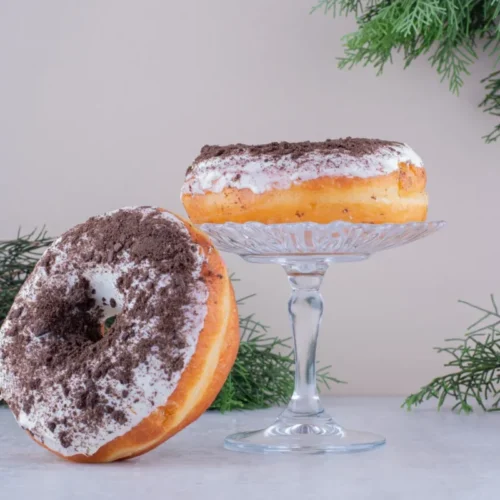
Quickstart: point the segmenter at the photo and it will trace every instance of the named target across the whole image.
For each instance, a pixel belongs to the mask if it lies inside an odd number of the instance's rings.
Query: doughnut
[[[374,139],[347,138],[318,142],[277,142],[261,145],[204,146],[200,154],[188,169],[181,193],[181,199],[191,221],[196,224],[233,222],[240,223],[252,221],[268,224],[306,222],[328,223],[337,220],[358,223],[400,223],[425,220],[427,215],[426,173],[421,159],[410,147],[403,143]]]
[[[133,457],[153,449],[197,418],[210,406],[224,383],[236,357],[239,341],[238,315],[232,287],[223,261],[206,236],[180,217],[160,209],[149,207],[123,208],[92,218],[66,232],[48,248],[21,289],[0,331],[0,394],[7,401],[19,424],[38,443],[63,458],[77,462],[108,462]]]

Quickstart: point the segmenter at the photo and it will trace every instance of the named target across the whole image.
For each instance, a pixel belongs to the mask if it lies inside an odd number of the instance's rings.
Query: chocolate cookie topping
[[[127,405],[117,404],[125,398],[137,398],[131,386],[138,368],[147,376],[152,356],[166,383],[185,365],[186,331],[186,308],[192,307],[192,293],[197,282],[193,272],[196,267],[197,249],[183,225],[152,209],[121,209],[107,216],[93,218],[67,232],[46,252],[15,303],[6,321],[5,341],[0,343],[0,365],[8,375],[8,380],[17,387],[4,395],[17,417],[22,411],[28,417],[37,405],[61,404],[61,397],[65,398],[65,412],[71,416],[61,417],[54,407],[52,420],[45,425],[64,449],[73,445],[75,433],[95,433],[107,421],[119,426],[128,423]],[[115,296],[96,297],[96,286],[90,282],[97,265],[109,281],[115,280]],[[103,322],[106,316],[117,316],[111,327],[104,329]],[[155,386],[146,392],[155,393]]]
[[[274,142],[267,144],[257,145],[234,144],[225,146],[211,145],[205,145],[196,159],[195,158],[194,164],[213,158],[223,158],[234,155],[247,154],[251,156],[265,155],[271,159],[276,159],[288,155],[293,159],[297,159],[306,154],[314,152],[325,154],[342,154],[357,157],[375,153],[382,148],[389,148],[402,145],[401,143],[376,139],[354,138],[349,137],[342,139],[327,140],[322,142],[310,142],[310,141],[291,143],[292,142]]]

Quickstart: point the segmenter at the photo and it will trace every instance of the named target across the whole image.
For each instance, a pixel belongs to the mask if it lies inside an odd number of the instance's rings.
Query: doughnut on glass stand
[[[292,290],[288,305],[288,309],[293,333],[295,354],[295,389],[288,406],[271,425],[263,429],[233,434],[225,439],[225,448],[236,451],[255,453],[289,452],[302,453],[354,452],[372,449],[385,443],[385,437],[369,432],[352,430],[344,427],[324,411],[317,390],[315,369],[316,365],[316,346],[323,309],[323,299],[319,290],[324,276],[330,264],[361,261],[377,252],[410,243],[433,233],[445,226],[443,221],[400,224],[359,224],[337,221],[327,224],[308,223],[270,224],[251,222],[244,223],[204,224],[200,228],[209,235],[219,250],[237,254],[251,263],[273,263],[281,265],[285,271]]]

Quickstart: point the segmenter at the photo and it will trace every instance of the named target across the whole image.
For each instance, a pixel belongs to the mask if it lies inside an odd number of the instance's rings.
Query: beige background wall
[[[426,61],[418,61],[405,72],[398,63],[377,79],[372,69],[336,70],[336,57],[342,55],[340,37],[354,27],[354,21],[307,14],[314,0],[69,1],[14,1],[0,3],[0,163],[1,169],[0,238],[13,237],[20,225],[26,230],[45,223],[53,236],[95,214],[126,205],[155,204],[180,212],[179,191],[186,167],[204,143],[289,141],[355,135],[408,141],[422,156],[428,169],[431,201],[430,218],[448,220],[448,230],[425,241],[380,255],[364,263],[339,266],[330,270],[323,289],[327,306],[320,343],[320,362],[334,365],[334,374],[350,382],[334,391],[355,394],[406,394],[442,371],[442,358],[431,350],[445,338],[459,335],[474,315],[455,302],[459,298],[486,304],[490,292],[498,291],[498,222],[499,144],[486,146],[481,138],[496,122],[476,109],[483,93],[479,80],[491,67],[486,58],[476,65],[459,99],[450,94]],[[237,294],[259,293],[248,305],[277,334],[289,336],[286,309],[287,284],[283,272],[278,267],[250,265],[229,256],[227,262],[243,281],[237,285]]]

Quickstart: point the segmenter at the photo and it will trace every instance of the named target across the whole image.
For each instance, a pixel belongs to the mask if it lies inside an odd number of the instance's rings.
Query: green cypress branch
[[[480,104],[484,111],[500,118],[500,70],[491,74],[481,81],[485,84],[485,89],[487,90],[487,94],[483,101]],[[487,143],[495,142],[500,136],[500,124],[499,122],[489,134],[484,137]]]
[[[290,339],[280,339],[276,337],[269,336],[267,327],[255,319],[253,314],[240,318],[241,342],[236,360],[232,370],[226,382],[210,409],[224,412],[239,409],[258,409],[287,404],[292,394],[294,387],[294,356],[289,344]],[[345,383],[333,377],[329,373],[330,366],[324,366],[317,371],[318,384],[330,388],[330,382]]]
[[[46,247],[52,243],[52,238],[48,237],[44,229],[38,232],[36,230],[27,235],[22,236],[18,232],[18,237],[14,240],[0,242],[0,324],[3,322],[9,311],[14,299],[25,280],[32,270],[39,259],[41,254]]]
[[[473,411],[474,403],[487,412],[500,411],[500,312],[492,294],[491,299],[492,306],[488,308],[479,307],[464,301],[458,301],[481,312],[481,317],[468,328],[464,338],[448,339],[449,345],[445,347],[436,348],[437,352],[447,353],[452,359],[444,366],[452,368],[453,372],[443,376],[434,378],[429,384],[423,387],[416,393],[409,396],[402,405],[409,409],[419,405],[425,401],[432,399],[437,399],[437,406],[439,410],[447,399],[453,399],[455,403],[452,409],[461,412],[469,413]]]
[[[470,75],[470,68],[478,58],[477,47],[481,46],[493,60],[493,68],[500,60],[500,0],[320,0],[312,10],[331,14],[335,17],[355,15],[358,30],[343,37],[344,55],[339,60],[339,67],[349,69],[357,65],[372,65],[380,76],[386,63],[392,63],[393,53],[402,52],[405,69],[418,57],[426,55],[443,82],[447,81],[451,92],[458,94],[464,83],[464,78]],[[483,111],[496,117],[500,116],[500,95],[498,71],[485,78],[487,95],[479,105]],[[487,143],[496,141],[500,135],[500,123],[485,139]]]

